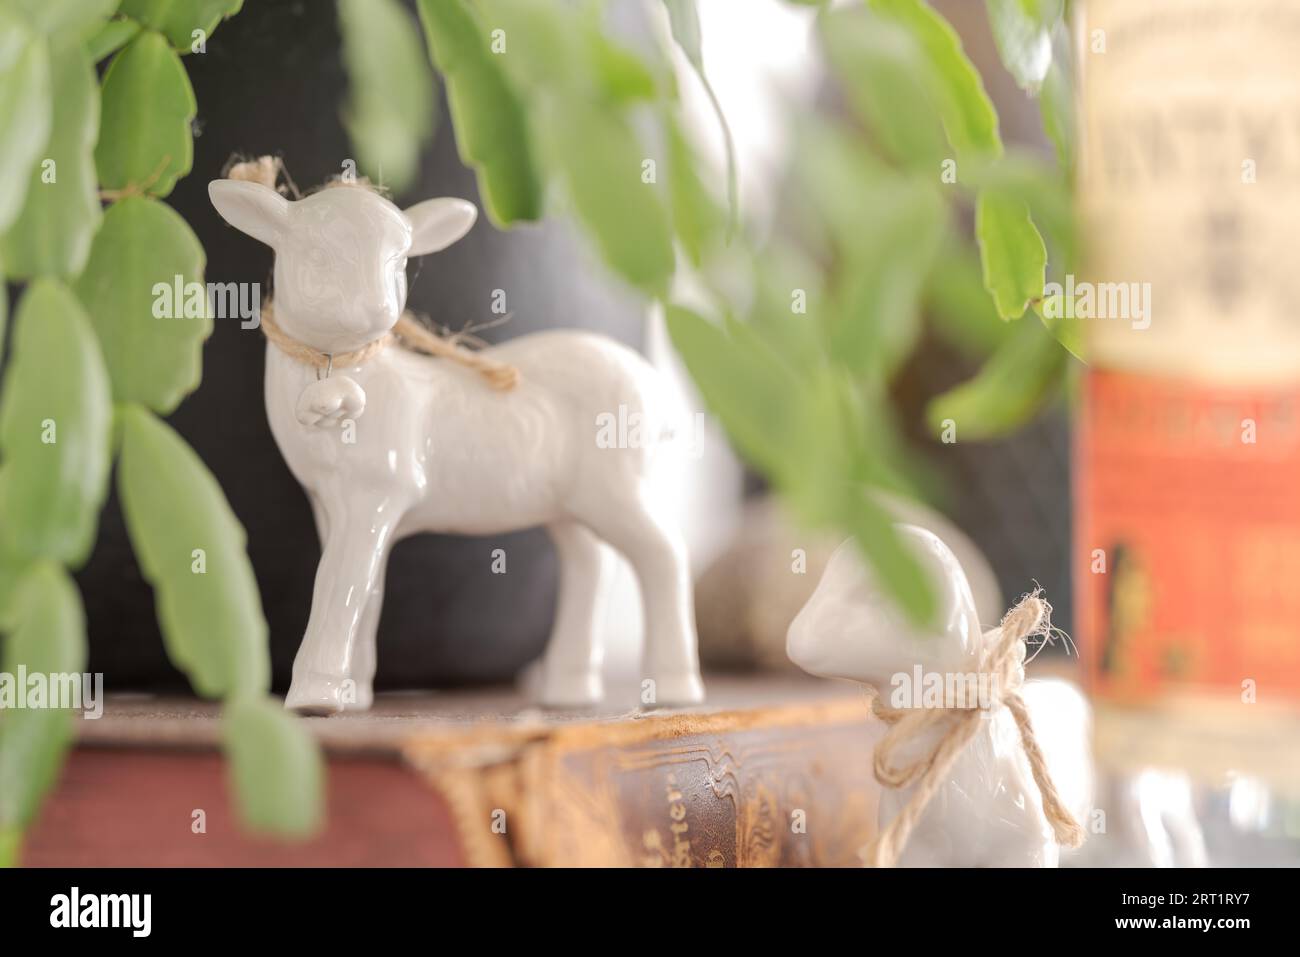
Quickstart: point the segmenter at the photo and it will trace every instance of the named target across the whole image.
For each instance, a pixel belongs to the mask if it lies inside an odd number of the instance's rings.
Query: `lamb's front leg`
[[[293,678],[285,706],[308,714],[332,714],[345,708],[351,683],[367,676],[354,675],[357,643],[366,624],[368,604],[376,598],[386,555],[405,508],[390,497],[380,499],[324,502],[326,536],[316,577],[309,623],[293,667]]]
[[[366,604],[354,644],[351,673],[355,682],[354,695],[343,695],[344,710],[367,711],[372,707],[374,695],[373,685],[377,667],[377,635],[382,609],[388,559],[392,543],[390,542],[384,546],[375,580]]]

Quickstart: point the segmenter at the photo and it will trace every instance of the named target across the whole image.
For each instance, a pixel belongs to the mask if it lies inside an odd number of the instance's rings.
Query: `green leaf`
[[[976,164],[968,171],[970,180],[978,190],[977,198],[985,194],[996,195],[1002,205],[1018,211],[1010,218],[1017,236],[1029,247],[1034,247],[1034,236],[1025,230],[1019,206],[1027,206],[1032,222],[1032,228],[1045,243],[1049,256],[1045,277],[1060,280],[1075,270],[1079,254],[1072,194],[1068,178],[1052,165],[1020,153],[1013,152],[988,166]],[[1082,330],[1076,320],[1046,323],[1055,337],[1079,358],[1083,358]],[[1037,301],[1048,293],[1045,288],[1028,300],[1037,308],[1042,305]],[[1033,286],[1033,279],[1026,271],[1021,295]],[[1031,267],[1033,263],[1022,260],[1012,263],[1017,268]],[[987,250],[981,249],[988,270]]]
[[[862,480],[880,480],[881,471],[871,467],[870,427],[855,399],[855,393],[846,377],[825,371],[809,379],[799,377],[767,344],[767,331],[734,321],[722,328],[685,309],[670,305],[666,312],[667,327],[674,344],[710,410],[716,415],[741,453],[771,480],[804,522],[813,527],[836,526],[861,536],[872,562],[881,562],[881,578],[910,613],[922,619],[932,613],[933,598],[912,557],[901,551],[889,522],[880,518],[879,509],[863,496]]]
[[[194,31],[202,31],[204,42],[212,34],[222,20],[240,12],[244,0],[121,0],[121,12],[136,21],[164,35],[177,52],[190,52],[195,41]]]
[[[37,30],[48,36],[65,32],[79,34],[112,15],[119,0],[10,0],[13,5],[24,14]]]
[[[641,57],[629,49],[610,40],[593,24],[588,24],[585,32],[591,48],[591,60],[599,89],[606,98],[621,105],[654,99],[659,94],[660,85],[653,72]]]
[[[836,361],[859,375],[876,370],[891,375],[912,351],[920,332],[920,299],[924,281],[940,248],[946,231],[946,205],[933,187],[921,182],[912,182],[877,208],[877,217],[871,224],[873,254],[863,255],[861,248],[844,269],[837,297],[839,307],[831,325],[831,351]]]
[[[265,693],[270,683],[267,632],[254,573],[245,550],[246,536],[215,480],[194,451],[171,428],[140,407],[127,404],[120,412],[122,440],[118,484],[129,536],[144,577],[152,584],[165,645],[171,661],[186,674],[197,692],[210,698]]]
[[[1061,21],[1066,11],[1067,0],[1018,0],[1028,15],[1036,22],[1047,27],[1051,27]]]
[[[664,296],[675,267],[669,215],[658,184],[642,182],[642,167],[647,155],[626,117],[608,107],[547,100],[539,126],[544,132],[548,154],[558,167],[580,219],[584,222],[608,265],[624,279],[653,296]]]
[[[2,250],[0,250],[0,363],[3,363],[5,352],[5,343],[8,314],[8,291],[3,281],[6,271]]]
[[[1045,132],[1054,145],[1061,167],[1068,171],[1073,165],[1075,130],[1075,116],[1074,93],[1069,64],[1069,35],[1065,27],[1059,27],[1053,37],[1055,56],[1043,83],[1039,98],[1039,105]]]
[[[703,58],[701,29],[695,0],[664,0],[670,20],[670,26],[673,37],[697,75],[710,102],[722,132],[725,156],[728,205],[728,240],[734,231],[738,216],[738,176],[734,140],[724,112],[706,73]]]
[[[13,599],[23,573],[31,564],[28,560],[14,553],[8,542],[6,529],[0,524],[0,634],[12,630],[13,626],[12,616],[14,612]]]
[[[1044,295],[1043,300],[1034,304],[1034,310],[1045,328],[1052,334],[1054,338],[1078,360],[1086,362],[1087,345],[1083,318],[1067,316],[1067,306],[1065,294]],[[1052,311],[1056,315],[1047,315]]]
[[[319,749],[302,722],[286,712],[275,702],[260,698],[234,700],[228,704],[224,721],[224,746],[229,762],[230,780],[242,820],[252,831],[294,838],[308,837],[319,828],[324,816],[324,765]]]
[[[1010,337],[1014,325],[1002,320],[984,286],[979,259],[966,243],[952,241],[938,257],[924,285],[925,309],[937,333],[947,342],[971,358],[985,359]]]
[[[811,527],[842,527],[843,516],[854,507],[862,480],[870,480],[865,466],[869,459],[868,449],[875,443],[878,418],[871,422],[863,417],[857,389],[851,377],[839,369],[823,368],[786,391],[783,404],[790,408],[782,417],[783,428],[779,435],[785,460],[781,469],[772,476],[776,486],[800,518]],[[733,340],[744,341],[733,332]],[[749,328],[737,323],[736,328]]]
[[[0,231],[6,230],[20,212],[29,183],[28,173],[44,148],[50,134],[52,106],[49,55],[47,45],[17,12],[0,5],[0,172]]]
[[[0,414],[0,516],[5,527],[6,547],[17,555],[50,558],[74,567],[80,565],[93,545],[98,515],[105,497],[110,453],[111,405],[106,371],[88,320],[76,298],[59,281],[41,278],[28,287],[15,318],[13,354],[5,381]]]
[[[793,242],[775,238],[755,255],[739,279],[753,289],[753,305],[747,318],[757,332],[782,359],[800,374],[811,376],[826,366],[825,320],[831,305],[824,287],[824,270],[815,257]]]
[[[672,76],[665,63],[658,59],[652,67],[639,52],[610,38],[602,26],[600,5],[540,4],[533,0],[479,0],[472,4],[494,60],[506,71],[516,92],[526,101],[555,95],[574,103],[622,107],[674,89]]]
[[[1031,218],[1049,244],[1053,261],[1053,273],[1059,276],[1073,270],[1078,258],[1078,242],[1075,218],[1073,194],[1068,178],[1053,164],[1044,162],[1041,158],[1020,152],[1010,152],[998,161],[988,164],[968,164],[962,181],[971,186],[979,193],[996,193],[1007,202],[1018,201],[1028,206]]]
[[[807,209],[829,228],[836,265],[833,290],[834,306],[824,319],[830,338],[830,351],[835,361],[859,375],[875,370],[887,373],[893,370],[910,351],[920,330],[920,296],[923,282],[947,229],[947,207],[932,177],[903,176],[888,168],[854,140],[832,127],[808,122],[799,135],[799,179]]]
[[[741,455],[770,481],[807,525],[821,528],[834,520],[851,486],[854,459],[862,437],[845,428],[842,381],[820,369],[810,376],[802,375],[772,343],[784,341],[771,329],[729,319],[719,326],[684,308],[670,305],[665,312],[668,332],[708,408],[716,416]],[[793,336],[812,328],[805,317],[791,315],[784,320],[786,333]]]
[[[741,337],[733,334],[741,330],[739,323],[730,325],[731,336],[721,327],[682,307],[669,305],[665,314],[668,333],[702,396],[744,456],[770,478],[780,482],[791,467],[791,437],[798,434],[798,425],[792,415],[791,397],[800,394],[799,382],[785,365],[763,348],[757,336]]]
[[[946,151],[946,139],[934,98],[930,92],[930,63],[910,32],[892,20],[861,7],[845,8],[826,14],[820,21],[820,31],[832,67],[843,85],[850,103],[888,155],[913,169],[934,170]]]
[[[1013,335],[989,360],[975,377],[933,400],[927,410],[927,422],[936,435],[943,432],[946,419],[955,423],[957,439],[979,440],[998,437],[1012,432],[1032,419],[1061,388],[1068,355],[1038,321],[1023,321],[1015,324]]]
[[[113,58],[103,79],[101,133],[94,155],[101,188],[112,191],[147,192],[163,198],[171,192],[177,180],[191,170],[193,146],[190,125],[196,113],[196,103],[186,72],[177,54],[159,33],[143,31]]]
[[[689,62],[699,70],[703,70],[702,33],[696,3],[692,0],[662,0],[669,16],[671,31],[673,38]]]
[[[884,201],[905,179],[844,128],[816,119],[805,118],[797,124],[795,138],[795,171],[801,191],[801,201],[796,211],[804,215],[817,233],[813,238],[823,255],[832,256],[869,242],[868,226],[877,202]]]
[[[533,0],[477,0],[472,4],[483,27],[502,40],[504,52],[491,54],[510,75],[514,88],[525,100],[564,90],[568,95],[594,99],[600,93],[596,86],[597,73],[591,59],[590,33],[572,4],[537,3]]]
[[[17,220],[0,239],[0,250],[11,278],[29,279],[41,274],[71,279],[83,269],[89,253],[92,238],[102,218],[93,157],[99,122],[99,90],[92,64],[76,38],[64,38],[53,45],[53,130],[41,161],[31,174],[25,204]],[[47,161],[55,164],[46,170]]]
[[[204,250],[184,220],[167,205],[142,197],[128,197],[110,206],[92,245],[90,260],[73,287],[93,319],[109,372],[115,401],[137,401],[163,414],[169,413],[201,380],[201,346],[213,329],[205,291],[200,315],[183,318],[155,318],[155,303],[171,304],[173,317],[183,315],[184,302],[173,302],[177,276],[184,286],[203,283]]]
[[[899,537],[890,515],[866,495],[857,496],[853,506],[840,520],[844,528],[852,536],[882,585],[895,598],[906,615],[917,623],[929,622],[934,618],[937,608],[936,597],[916,557],[907,548]]]
[[[601,38],[593,29],[592,16],[581,17],[569,4],[539,4],[522,0],[483,0],[483,22],[498,31],[509,52],[499,55],[515,89],[527,99],[527,112],[543,166],[564,184],[575,212],[607,264],[622,277],[651,295],[662,295],[675,266],[667,199],[655,181],[643,181],[643,165],[654,156],[636,134],[627,105],[605,88],[600,62]]]
[[[875,205],[875,217],[862,232],[870,235],[870,242],[859,245],[846,259],[837,296],[840,308],[831,324],[831,352],[837,362],[861,375],[874,369],[891,374],[912,350],[920,331],[920,298],[923,284],[946,233],[946,206],[934,187],[922,181],[905,182],[886,200]]]
[[[114,19],[107,22],[86,40],[86,52],[95,63],[114,53],[133,39],[143,29],[137,21],[126,19]]]
[[[524,108],[489,45],[489,37],[477,19],[474,9],[464,0],[419,0],[418,9],[432,61],[443,77],[461,161],[475,170],[488,217],[498,226],[541,219],[543,209],[543,186],[537,168]]]
[[[873,9],[890,17],[910,32],[929,61],[931,90],[937,101],[947,136],[958,157],[1001,154],[1002,149],[996,112],[984,88],[980,75],[965,54],[957,33],[945,19],[921,0],[870,0]]]
[[[1002,62],[1020,87],[1032,95],[1037,95],[1052,63],[1051,23],[1043,23],[1039,15],[1038,0],[985,0],[989,22]]]
[[[983,190],[977,198],[975,227],[982,260],[985,287],[993,297],[998,313],[1005,319],[1014,319],[1022,315],[1030,302],[1040,299],[1043,294],[1047,257],[1046,245],[1030,217],[1028,206],[1018,198],[990,190]]]
[[[725,230],[725,218],[699,176],[696,167],[696,158],[680,126],[674,117],[668,116],[665,122],[668,153],[668,178],[669,198],[674,230],[685,254],[693,265],[700,268],[706,251]]]
[[[395,0],[338,0],[339,21],[343,44],[343,57],[350,80],[349,96],[343,112],[344,124],[357,154],[360,168],[373,178],[399,192],[411,186],[418,171],[420,150],[432,134],[434,118],[434,79],[419,43],[419,34],[412,16]]]
[[[75,710],[31,707],[8,709],[0,723],[0,867],[15,863],[20,833],[33,821],[42,798],[55,785],[64,756],[74,738],[73,725]],[[87,658],[84,615],[77,590],[70,578],[53,562],[41,562],[21,579],[14,600],[14,627],[4,646],[3,672],[15,677],[21,665],[30,673],[79,675],[84,671]]]

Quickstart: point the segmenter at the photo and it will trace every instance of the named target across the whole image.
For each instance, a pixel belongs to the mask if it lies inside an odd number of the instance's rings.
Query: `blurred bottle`
[[[1080,89],[1078,194],[1086,251],[1085,274],[1077,278],[1074,301],[1089,341],[1077,443],[1075,570],[1080,635],[1096,706],[1098,757],[1112,768],[1133,771],[1149,766],[1184,769],[1208,787],[1221,787],[1235,775],[1248,775],[1279,795],[1300,793],[1300,266],[1295,260],[1300,208],[1300,3],[1286,0],[1087,0],[1074,6]]]

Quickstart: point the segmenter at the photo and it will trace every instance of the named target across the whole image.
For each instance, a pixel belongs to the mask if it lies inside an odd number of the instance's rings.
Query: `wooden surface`
[[[490,728],[503,731],[521,731],[590,723],[637,722],[665,715],[692,715],[849,699],[864,700],[863,688],[851,682],[826,681],[800,676],[706,675],[708,702],[687,709],[637,710],[635,688],[612,688],[607,703],[590,709],[546,710],[534,706],[522,691],[509,687],[476,690],[379,694],[371,712],[302,719],[313,733],[331,752],[399,753],[407,742]],[[108,695],[101,719],[76,721],[81,746],[216,747],[220,742],[219,705],[191,698]]]

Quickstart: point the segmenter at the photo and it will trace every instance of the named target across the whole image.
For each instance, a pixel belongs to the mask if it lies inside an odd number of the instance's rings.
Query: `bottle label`
[[[1218,758],[1239,764],[1243,753],[1230,741],[1232,729],[1260,730],[1262,713],[1293,735],[1300,732],[1300,550],[1300,265],[1294,254],[1300,219],[1300,4],[1281,0],[1089,0],[1075,8],[1080,88],[1078,204],[1086,251],[1084,286],[1101,304],[1119,286],[1146,293],[1130,296],[1129,309],[1096,309],[1083,321],[1089,357],[1076,440],[1076,584],[1079,636],[1098,710],[1099,751],[1124,751],[1136,765],[1165,759],[1185,766],[1207,763],[1210,735],[1228,734]]]

